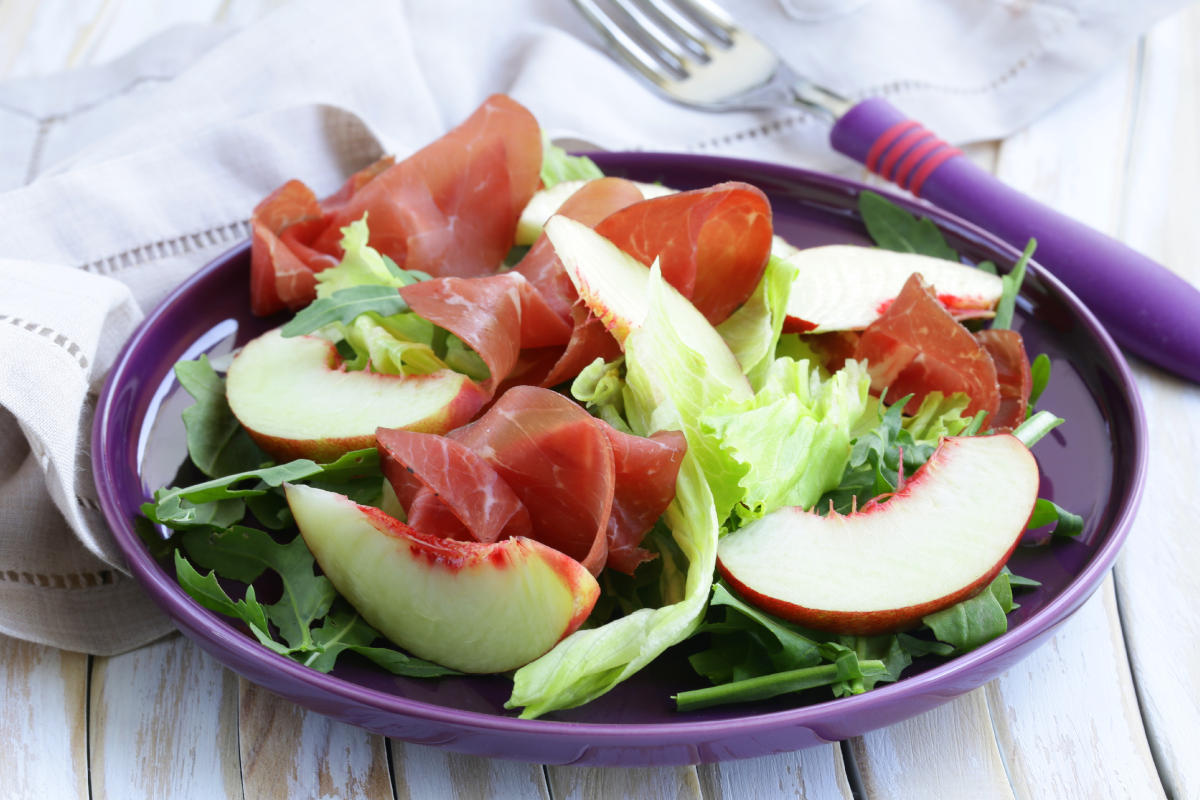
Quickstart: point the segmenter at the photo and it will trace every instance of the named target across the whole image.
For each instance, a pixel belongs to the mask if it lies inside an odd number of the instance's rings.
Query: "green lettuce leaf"
[[[338,265],[316,273],[316,292],[318,299],[327,298],[342,290],[365,285],[372,285],[399,288],[430,277],[423,272],[403,270],[368,244],[369,234],[367,214],[341,229],[342,235],[341,244],[344,254]]]
[[[589,180],[604,177],[602,172],[591,159],[584,156],[571,156],[564,149],[553,144],[547,133],[542,131],[543,157],[541,171],[541,177],[544,188],[549,188],[560,182],[571,180]]]
[[[796,273],[796,267],[773,254],[769,259],[763,278],[748,300],[716,328],[729,346],[755,389],[760,388],[765,375],[769,370],[776,354],[775,350],[786,316],[787,302]]]
[[[746,520],[785,506],[812,507],[824,493],[838,485],[851,456],[851,431],[866,409],[870,379],[863,364],[851,361],[845,368],[824,380],[810,362],[781,358],[773,361],[760,389],[750,401],[728,405],[701,418],[705,428],[719,442],[724,452],[744,469],[738,481],[742,491],[738,510]]]
[[[677,483],[677,495],[664,514],[673,539],[688,562],[683,599],[660,608],[643,608],[601,626],[574,632],[542,657],[515,671],[513,692],[505,707],[522,709],[521,718],[535,718],[553,710],[574,707],[596,698],[647,665],[666,649],[688,637],[698,625],[706,607],[715,564],[718,526],[708,485],[693,456],[685,455]]]

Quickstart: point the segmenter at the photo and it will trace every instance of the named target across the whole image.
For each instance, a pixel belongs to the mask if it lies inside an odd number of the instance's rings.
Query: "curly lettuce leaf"
[[[605,177],[603,173],[592,160],[584,156],[572,156],[562,148],[554,144],[544,130],[542,134],[543,146],[543,157],[541,169],[541,177],[544,189],[565,181],[588,180]]]

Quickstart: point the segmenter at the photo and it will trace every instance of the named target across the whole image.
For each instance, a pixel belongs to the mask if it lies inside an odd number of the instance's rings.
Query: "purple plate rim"
[[[249,637],[231,634],[219,615],[198,605],[162,570],[122,515],[113,485],[103,480],[96,480],[100,505],[132,573],[172,618],[184,618],[214,646],[288,676],[321,692],[398,716],[455,725],[462,728],[527,735],[585,735],[592,746],[629,745],[630,734],[656,737],[662,745],[690,744],[717,730],[722,734],[760,732],[819,723],[829,714],[914,698],[933,684],[940,684],[1025,645],[1064,620],[1089,597],[1111,566],[1127,537],[1142,496],[1147,470],[1146,423],[1143,406],[1128,363],[1106,330],[1080,300],[1035,260],[1030,267],[1046,285],[1072,307],[1115,369],[1116,388],[1131,408],[1132,466],[1127,500],[1121,504],[1102,546],[1062,592],[1016,627],[981,647],[921,672],[865,693],[787,709],[714,720],[690,721],[682,714],[678,723],[599,723],[528,719],[450,708],[386,693],[325,673],[317,672],[259,645]],[[782,164],[726,157],[638,151],[596,153],[598,162],[607,156],[654,165],[685,167],[701,161],[731,175],[762,171],[790,184],[819,185],[846,192],[875,191],[910,211],[966,231],[993,249],[1019,257],[1019,251],[994,235],[944,210],[851,179]],[[104,436],[114,414],[117,393],[131,358],[153,327],[212,268],[248,247],[245,241],[210,261],[168,294],[137,327],[110,370],[99,399],[91,436],[93,471],[97,477],[113,470],[120,450]]]

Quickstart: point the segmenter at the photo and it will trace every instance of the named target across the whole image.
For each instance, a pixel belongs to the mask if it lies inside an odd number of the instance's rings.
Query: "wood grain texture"
[[[555,766],[546,768],[551,797],[555,800],[592,800],[596,798],[637,798],[641,800],[698,800],[703,796],[696,768],[688,766],[648,768],[636,767],[627,768],[613,767],[570,767]]]
[[[290,800],[294,798],[386,798],[392,796],[385,741],[382,737],[302,708],[245,680],[239,680],[239,709],[238,724],[241,782],[247,798]]]
[[[242,798],[242,784],[238,753],[237,678],[185,638],[173,636],[120,656],[93,658],[89,728],[92,799],[128,800],[165,798],[211,800]]]
[[[1093,598],[1041,649],[987,688],[994,722],[1017,796],[1047,795],[1061,798],[1154,797],[1163,794],[1136,700],[1111,581],[1107,581]],[[1126,183],[1124,167],[1131,151],[1131,134],[1137,109],[1140,62],[1136,52],[1130,52],[1083,90],[1073,102],[1061,106],[1002,144],[996,173],[1009,184],[1102,231],[1118,236]]]
[[[1018,797],[1047,797],[1086,800],[1163,797],[1163,791],[1145,737],[1122,641],[1111,576],[1049,643],[985,688],[1010,780]]]
[[[852,794],[839,745],[828,745],[789,753],[744,760],[701,765],[697,768],[703,797],[707,800],[769,800],[787,798],[797,800],[851,800]]]
[[[542,766],[535,764],[485,758],[446,751],[433,747],[390,740],[396,800],[422,800],[426,798],[444,798],[448,800],[487,800],[491,798],[504,798],[514,800],[549,800],[550,796]]]
[[[85,717],[88,656],[69,652],[0,635],[0,743],[0,798],[11,800],[39,797],[83,800],[89,797]]]
[[[1010,800],[1015,797],[1007,778],[1002,758],[992,728],[984,689],[978,689],[926,713],[851,741],[851,749],[867,796],[873,800],[919,800],[923,798],[971,798],[975,800]]]
[[[1200,759],[1196,758],[1200,716],[1200,551],[1196,536],[1197,478],[1195,467],[1200,446],[1200,388],[1141,363],[1134,365],[1149,426],[1149,478],[1138,517],[1116,568],[1117,595],[1142,712],[1153,746],[1156,762],[1168,794],[1177,798],[1200,798]],[[1200,234],[1197,184],[1200,168],[1200,7],[1194,5],[1155,28],[1146,39],[1124,201],[1120,232],[1128,242],[1200,287]]]

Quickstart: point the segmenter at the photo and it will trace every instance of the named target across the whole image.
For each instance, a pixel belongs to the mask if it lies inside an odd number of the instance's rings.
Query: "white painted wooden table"
[[[1194,519],[1200,481],[1200,389],[1139,362],[1133,363],[1150,425],[1150,470],[1141,512],[1112,576],[1047,645],[994,682],[920,717],[844,743],[785,755],[715,765],[652,769],[547,767],[469,757],[383,738],[297,708],[236,677],[178,635],[117,657],[91,657],[0,637],[0,798],[490,797],[501,798],[850,798],[1200,798],[1200,544]],[[1163,22],[1086,89],[1032,126],[1005,140],[972,146],[970,154],[1010,184],[1128,242],[1200,285],[1200,7],[1193,6]],[[197,3],[3,0],[0,4],[0,79],[47,72],[110,59],[168,24],[257,14],[272,1],[231,6],[215,0]]]

